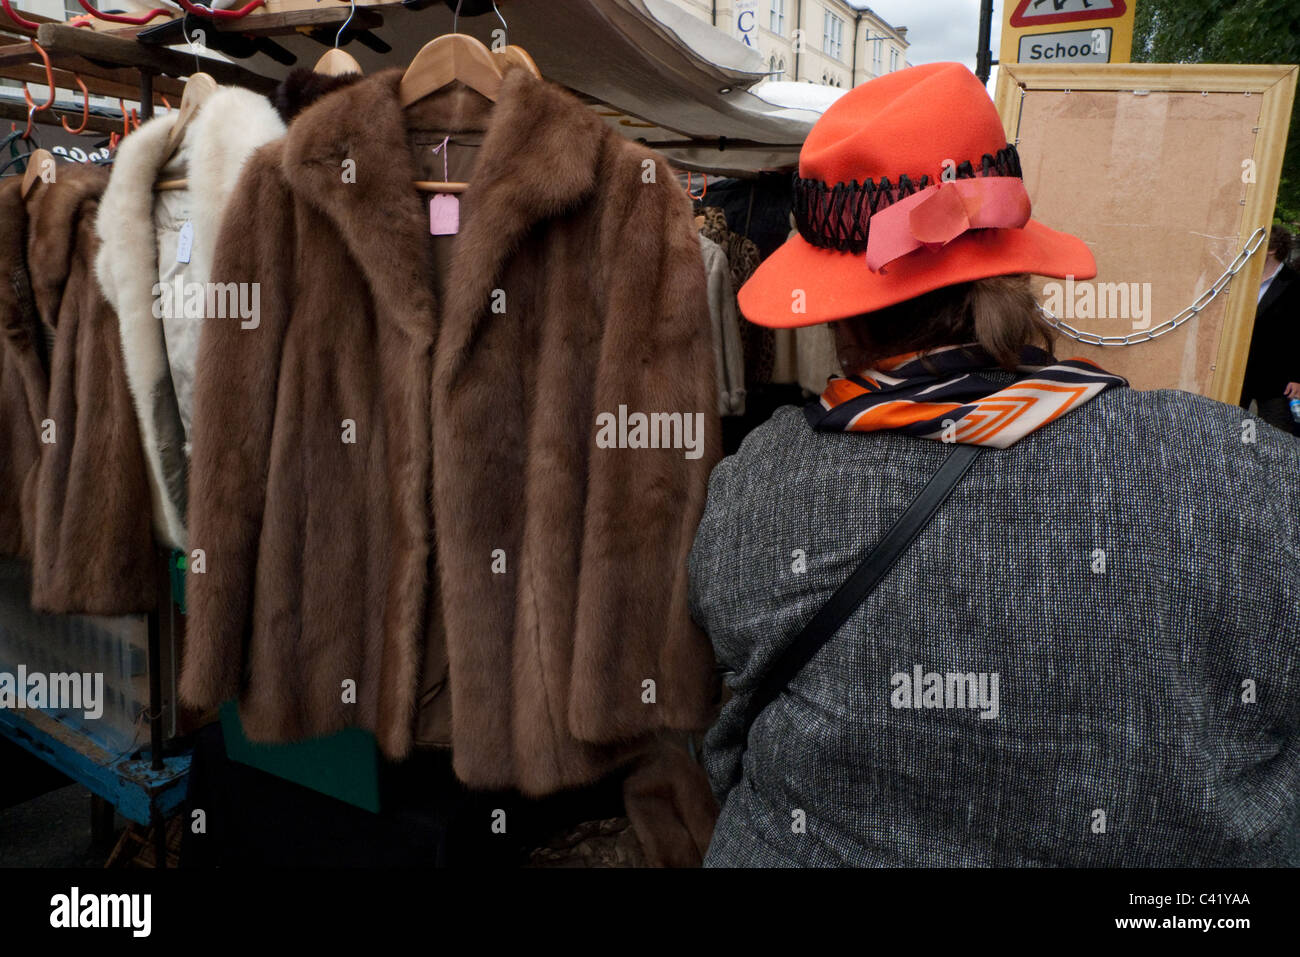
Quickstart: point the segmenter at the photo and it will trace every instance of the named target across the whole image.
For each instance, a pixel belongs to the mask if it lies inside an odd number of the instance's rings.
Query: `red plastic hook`
[[[28,29],[35,30],[39,28],[40,24],[36,22],[25,19],[16,12],[11,5],[10,0],[0,0],[0,4],[6,13],[14,22],[20,26]]]
[[[703,199],[707,194],[707,190],[708,182],[706,173],[702,173],[703,181],[703,187],[701,193],[697,195],[691,192],[692,178],[692,172],[688,170],[688,179],[686,189],[688,196],[695,200]]]
[[[145,15],[141,17],[135,17],[118,14],[104,13],[98,10],[85,0],[78,0],[79,4],[90,14],[97,19],[115,23],[122,23],[136,25],[144,25],[159,16],[168,16],[172,13],[164,8],[156,8],[151,10]]]
[[[22,134],[22,139],[26,139],[30,138],[32,131],[34,119],[34,115],[37,110],[35,103],[24,83],[23,92],[25,101],[28,107],[26,128]],[[16,130],[16,123],[12,129]]]
[[[183,10],[197,16],[210,18],[234,20],[239,19],[249,14],[256,8],[265,4],[265,0],[253,0],[237,10],[225,10],[199,6],[187,0],[176,0]]]
[[[74,79],[76,83],[80,88],[83,94],[83,117],[80,126],[75,129],[68,126],[66,117],[62,118],[61,122],[65,130],[71,134],[80,134],[84,132],[87,126],[89,113],[88,91],[84,82],[79,75],[74,74]]]
[[[27,83],[23,83],[23,95],[28,108],[27,126],[23,134],[24,139],[30,138],[34,121],[34,113],[48,109],[53,105],[56,93],[51,63],[48,55],[34,39],[29,41],[43,61],[46,75],[46,84],[49,90],[49,99],[43,104],[37,105],[31,95]]]

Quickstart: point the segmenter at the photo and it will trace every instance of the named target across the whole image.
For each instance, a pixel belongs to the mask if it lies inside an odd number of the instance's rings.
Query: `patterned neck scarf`
[[[894,357],[861,374],[832,378],[819,401],[810,402],[805,411],[814,430],[835,432],[891,430],[931,439],[1004,448],[1110,389],[1129,385],[1126,379],[1106,372],[1085,359],[1058,360],[1039,348],[1025,348],[1014,381],[1000,386],[978,373],[1001,371],[982,348],[974,344]]]

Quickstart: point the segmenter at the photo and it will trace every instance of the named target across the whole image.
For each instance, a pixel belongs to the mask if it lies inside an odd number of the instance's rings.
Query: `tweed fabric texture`
[[[1242,411],[1189,393],[1120,389],[1109,392],[1004,450],[988,450],[872,596],[752,725],[739,784],[725,790],[740,751],[744,694],[917,494],[949,451],[939,442],[892,433],[816,434],[795,407],[782,408],[715,469],[691,558],[692,613],[709,634],[734,694],[706,739],[705,763],[722,808],[705,866],[1065,866],[1296,865],[1300,853],[1300,442]],[[925,672],[998,674],[998,717],[978,708],[902,708],[891,705],[895,673]]]

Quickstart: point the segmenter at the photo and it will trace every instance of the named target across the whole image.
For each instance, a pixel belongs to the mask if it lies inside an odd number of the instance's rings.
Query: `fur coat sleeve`
[[[256,316],[251,319],[208,317],[203,324],[196,377],[190,496],[190,566],[187,578],[188,631],[180,685],[181,698],[197,707],[212,707],[237,696],[241,690],[244,656],[244,637],[251,618],[254,581],[272,445],[271,438],[283,339],[292,309],[292,204],[283,191],[275,166],[275,144],[252,156],[223,220],[223,236],[251,237],[246,242],[221,242],[211,274],[224,282],[251,283],[258,293]],[[276,242],[252,241],[255,236],[276,237]]]
[[[706,498],[708,472],[720,456],[720,436],[705,274],[689,202],[677,185],[672,171],[658,156],[653,159],[654,182],[647,183],[651,153],[618,140],[612,164],[599,258],[604,330],[595,382],[595,412],[617,416],[622,405],[631,413],[682,413],[683,424],[696,423],[695,449],[610,449],[593,441],[586,478],[588,492],[578,587],[570,725],[579,738],[602,743],[662,729],[691,730],[707,726],[713,695],[712,651],[687,614],[687,558]]]
[[[714,689],[711,651],[686,612],[686,559],[720,441],[704,270],[687,198],[660,157],[582,118],[570,125],[525,127],[539,155],[581,155],[591,182],[567,216],[548,219],[497,278],[510,305],[500,315],[463,307],[463,295],[450,303],[438,338],[434,387],[434,509],[442,611],[449,655],[455,764],[460,778],[475,787],[515,786],[534,795],[595,781],[662,729],[695,730],[709,724]],[[481,224],[510,216],[479,199],[457,254],[475,264],[501,260],[503,240]],[[691,428],[693,448],[648,446],[645,426],[636,437],[615,423],[657,413]],[[548,166],[545,181],[533,170],[499,178],[504,183],[566,186]]]

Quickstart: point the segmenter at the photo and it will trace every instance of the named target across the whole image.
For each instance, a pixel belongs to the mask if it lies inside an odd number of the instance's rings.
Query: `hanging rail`
[[[133,67],[172,76],[186,76],[199,71],[210,73],[219,84],[240,86],[262,93],[272,93],[278,82],[274,79],[229,62],[208,57],[198,57],[186,52],[147,45],[128,38],[107,33],[76,29],[62,24],[43,24],[38,31],[38,40],[56,59],[65,56],[77,56],[104,63]],[[0,68],[4,67],[6,48],[0,48]]]

